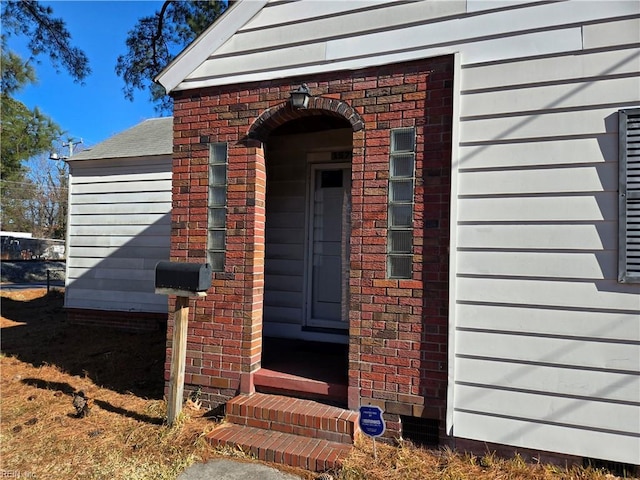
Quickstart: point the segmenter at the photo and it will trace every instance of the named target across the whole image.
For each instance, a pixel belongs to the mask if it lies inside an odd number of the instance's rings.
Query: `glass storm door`
[[[307,281],[307,326],[344,330],[348,329],[348,315],[349,247],[351,208],[350,200],[351,184],[351,173],[348,164],[336,164],[332,165],[312,165],[310,184],[309,261]]]

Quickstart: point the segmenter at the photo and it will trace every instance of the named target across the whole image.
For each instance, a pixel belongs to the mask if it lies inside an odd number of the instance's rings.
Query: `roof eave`
[[[168,93],[172,92],[184,79],[198,67],[214,52],[219,48],[239,29],[263,8],[269,0],[239,0],[230,8],[224,12],[222,17],[214,23],[189,45],[159,74],[153,80],[161,84]]]

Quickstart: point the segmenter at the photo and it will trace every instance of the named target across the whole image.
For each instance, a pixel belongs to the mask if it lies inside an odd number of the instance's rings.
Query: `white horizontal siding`
[[[466,11],[470,13],[503,8],[508,7],[519,7],[523,6],[528,3],[535,3],[541,0],[467,0],[467,6]]]
[[[146,258],[142,257],[134,258],[120,258],[110,257],[106,258],[94,257],[74,257],[66,261],[69,268],[81,268],[98,270],[95,267],[99,266],[106,271],[108,270],[129,269],[136,269],[145,270],[154,269],[158,261],[153,258]]]
[[[603,78],[626,75],[636,77],[640,55],[637,47],[618,50],[568,55],[560,57],[536,58],[504,63],[485,64],[464,67],[461,82],[462,93],[465,94],[484,89],[513,89],[528,85],[533,86],[545,83],[557,82],[562,85],[579,83],[583,79],[591,78],[599,80]],[[640,24],[640,19],[633,22]],[[474,74],[465,73],[472,70]]]
[[[525,252],[521,251],[499,252],[486,251],[482,252],[476,252],[460,251],[458,255],[458,273],[462,275],[489,276],[504,276],[550,278],[585,279],[601,280],[611,278],[617,274],[617,251],[604,252],[596,256],[592,253],[559,252],[553,253]]]
[[[171,173],[166,171],[167,165],[171,165],[171,161],[167,157],[163,158],[159,157],[151,157],[143,162],[136,162],[134,158],[130,164],[120,160],[87,160],[69,163],[74,171],[82,172],[77,180],[77,184],[88,183],[113,182],[126,182],[142,180],[148,180],[150,177],[157,180],[165,180],[171,178]],[[113,166],[100,165],[99,162],[114,162]],[[117,174],[114,176],[114,169],[117,169]]]
[[[634,404],[616,403],[613,409],[611,402],[594,402],[586,408],[583,399],[557,397],[548,395],[549,392],[534,393],[533,391],[522,392],[458,384],[456,388],[456,394],[465,405],[465,410],[480,412],[485,415],[495,415],[532,420],[536,422],[562,424],[571,427],[605,430],[630,436],[634,434],[635,426],[640,419],[640,404],[637,400]]]
[[[497,333],[489,333],[478,331],[466,331],[458,329],[457,336],[458,357],[479,357],[483,359],[544,364],[565,367],[579,367],[585,369],[595,369],[625,372],[637,372],[640,367],[640,359],[637,354],[637,344],[616,342],[592,341],[585,340],[582,336],[576,339],[529,335]]]
[[[568,307],[579,308],[600,309],[605,310],[610,308],[631,311],[638,311],[638,301],[637,288],[633,286],[617,286],[617,282],[611,279],[602,283],[558,280],[552,281],[493,278],[489,276],[485,278],[473,278],[463,277],[457,280],[458,301],[481,301],[486,303],[542,306],[564,308]]]
[[[632,36],[632,27],[624,24],[619,28],[597,23],[608,17],[621,17],[621,21],[630,21],[623,17],[639,13],[637,2],[560,2],[548,4],[520,3],[518,8],[482,10],[466,6],[471,15],[464,14],[465,2],[391,2],[368,9],[359,2],[337,2],[344,5],[323,2],[306,1],[265,7],[200,66],[190,73],[178,89],[251,81],[313,73],[326,72],[329,61],[333,70],[350,69],[422,58],[461,51],[464,64],[581,50],[587,44],[597,48],[613,36],[617,45],[638,42]],[[607,37],[608,30],[616,33]]]
[[[92,225],[76,225],[74,228],[74,234],[78,236],[102,236],[107,235],[132,237],[133,236],[158,236],[166,238],[167,227],[169,224],[168,217],[166,222],[160,222],[165,217],[160,217],[160,220],[151,225],[145,224],[127,224],[121,223],[114,225],[105,225],[96,223]],[[165,241],[169,242],[168,237]]]
[[[304,283],[304,266],[306,175],[306,165],[304,150],[294,142],[287,142],[286,138],[280,141],[275,139],[270,145],[270,156],[267,165],[267,176],[269,180],[267,196],[265,235],[266,242],[265,263],[264,318],[265,325],[282,324],[294,324],[299,326],[303,325]]]
[[[583,26],[584,46],[585,49],[590,49],[606,47],[616,47],[620,45],[634,44],[638,44],[638,33],[640,29],[640,20],[634,19],[623,20],[616,22],[611,22],[588,25]],[[638,8],[638,2],[630,1],[626,1],[626,7],[634,8],[634,5],[628,5],[635,3],[636,13]],[[601,2],[608,6],[612,4],[609,2]],[[618,4],[623,2],[617,2]]]
[[[281,48],[276,51],[262,51],[241,56],[234,56],[217,58],[198,67],[178,89],[205,87],[212,84],[241,83],[263,80],[266,73],[273,74],[273,66],[278,65],[278,76],[308,75],[326,72],[325,62],[331,62],[335,70],[354,69],[380,64],[403,62],[428,57],[450,54],[460,50],[460,46],[447,42],[427,48],[417,46],[415,50],[401,51],[389,50],[389,39],[382,39],[375,37],[358,40],[337,40],[325,43],[308,44]],[[562,31],[554,31],[525,34],[509,39],[494,39],[470,42],[464,50],[465,61],[469,63],[485,62],[507,58],[520,58],[527,55],[545,55],[580,49],[582,45],[580,28],[573,28]],[[429,38],[430,33],[428,29],[416,30],[413,34],[421,38]],[[450,25],[449,29],[461,28],[457,25]],[[382,50],[376,50],[371,43]],[[225,72],[235,72],[231,76]]]
[[[123,225],[128,226],[140,226],[143,228],[147,225],[159,226],[164,225],[170,225],[170,216],[166,209],[170,209],[170,204],[159,206],[156,212],[151,212],[147,209],[142,208],[138,214],[128,212],[117,212],[117,216],[113,214],[114,208],[102,208],[103,212],[97,212],[83,206],[80,213],[73,210],[70,220],[70,227],[75,226],[81,226],[90,228],[94,225],[101,226],[112,226],[116,228]]]
[[[616,191],[618,183],[618,176],[617,165],[613,163],[590,166],[578,166],[566,168],[556,168],[551,175],[549,169],[503,170],[465,172],[460,174],[460,188],[466,196],[477,195],[537,194],[588,192],[609,191]]]
[[[73,186],[72,194],[77,195],[79,199],[84,199],[91,195],[98,195],[122,193],[134,193],[140,195],[146,195],[147,192],[165,192],[171,190],[171,178],[162,180],[154,179],[137,180],[133,179],[125,181],[121,179],[117,181],[106,182],[102,179],[98,181],[83,183],[76,182]]]
[[[153,191],[151,192],[142,190],[142,191],[122,193],[103,192],[76,194],[74,199],[77,205],[96,204],[110,204],[112,205],[137,203],[135,204],[145,203],[167,203],[166,191]],[[125,205],[123,208],[126,209]]]
[[[497,143],[485,142],[479,145],[461,145],[458,150],[459,158],[455,165],[456,168],[467,169],[536,166],[559,166],[575,164],[591,164],[604,163],[605,159],[616,155],[618,138],[613,133],[598,133],[590,135],[581,135],[577,137],[564,137],[560,139],[548,138],[540,138],[530,139],[513,143]]]
[[[269,28],[281,28],[283,24],[300,23],[304,21],[314,21],[319,17],[335,17],[344,13],[348,14],[357,11],[365,12],[373,9],[373,14],[384,15],[388,13],[388,7],[378,0],[352,0],[348,2],[341,0],[321,0],[323,1],[286,3],[278,2],[270,2],[243,27],[238,31],[242,32],[249,30]],[[422,6],[433,10],[454,8],[443,4],[449,3],[456,5],[457,11],[463,11],[464,1],[448,1]]]
[[[339,37],[352,37],[375,28],[393,29],[395,27],[403,27],[417,19],[424,21],[429,19],[461,14],[465,11],[465,1],[456,0],[443,2],[418,2],[370,5],[369,8],[353,10],[359,5],[340,2],[333,3],[334,9],[324,4],[332,2],[301,2],[291,6],[267,7],[217,51],[216,55],[234,54],[240,51],[254,50],[256,45],[265,50],[289,43],[316,43],[319,37],[327,39]],[[264,12],[275,21],[269,26],[266,18],[261,18]],[[278,18],[274,17],[274,10],[280,10],[284,16]],[[286,28],[281,27],[283,22],[287,23]]]
[[[582,112],[590,106],[606,100],[606,105],[623,106],[638,100],[636,92],[640,89],[640,79],[636,78],[624,78],[602,79],[595,81],[591,79],[585,81],[566,84],[523,87],[509,90],[502,89],[492,92],[488,91],[472,94],[465,94],[462,100],[464,113],[469,111],[478,116],[500,116],[509,115],[513,116],[529,112],[544,113],[549,110],[566,109],[575,109]]]
[[[600,194],[587,195],[547,196],[549,195],[508,198],[464,198],[459,201],[459,221],[477,221],[494,222],[498,221],[527,222],[562,221],[569,222],[600,221],[611,219],[608,214],[606,219],[604,214],[615,211],[617,203],[617,194],[604,192]]]
[[[614,50],[467,64],[461,71],[460,115],[457,205],[455,296],[454,378],[451,422],[456,436],[633,463],[639,463],[640,407],[640,288],[617,284],[617,109],[640,103],[640,57],[638,48],[619,48],[639,41],[640,23],[635,19],[582,26],[584,48],[618,47]]]
[[[132,235],[117,235],[113,234],[99,235],[97,233],[92,235],[73,235],[70,240],[73,245],[77,247],[130,247],[142,244],[146,247],[163,247],[168,248],[170,245],[170,239],[165,230],[164,235],[137,235],[132,242]]]
[[[597,431],[591,428],[572,427],[565,424],[548,424],[531,417],[505,418],[498,415],[491,415],[476,411],[459,411],[455,412],[455,419],[457,426],[456,435],[468,438],[478,438],[478,432],[490,432],[491,441],[496,443],[554,452],[586,452],[594,458],[604,459],[626,463],[637,460],[636,452],[640,451],[640,440],[636,437],[608,431]],[[635,417],[631,417],[628,421],[637,423]]]
[[[131,280],[151,282],[153,285],[154,277],[154,272],[151,270],[146,270],[131,268],[123,269],[101,269],[77,267],[70,267],[68,270],[68,274],[69,278],[77,279],[84,277],[88,278],[121,280],[124,275]]]
[[[165,252],[168,260],[168,247],[148,247],[141,242],[134,245],[128,244],[120,247],[116,246],[110,247],[106,246],[100,247],[73,246],[75,252],[74,256],[81,258],[103,258],[107,257],[126,258],[136,258],[142,256],[146,256],[159,259]]]
[[[115,311],[154,312],[167,312],[166,296],[154,294],[155,266],[159,260],[169,260],[170,238],[171,185],[171,156],[130,159],[111,159],[71,162],[71,170],[69,218],[66,307]]]
[[[494,386],[504,390],[517,392],[530,391],[538,395],[548,394],[552,396],[561,395],[573,399],[598,396],[604,404],[613,402],[640,407],[640,377],[610,371],[594,370],[580,370],[555,366],[541,365],[529,365],[504,361],[496,362],[490,359],[485,360],[461,358],[458,360],[459,370],[456,381],[460,385],[472,386],[483,389]]]
[[[534,224],[518,223],[498,224],[490,222],[478,222],[474,224],[462,224],[457,227],[458,235],[457,240],[459,249],[470,249],[490,251],[497,249],[506,249],[516,251],[536,250],[542,253],[549,250],[573,250],[588,251],[611,250],[617,248],[616,238],[617,222],[611,221],[583,224],[560,223]]]
[[[71,203],[70,210],[71,215],[78,215],[78,220],[82,221],[79,217],[82,215],[98,216],[103,215],[136,215],[143,214],[143,222],[145,214],[153,215],[154,214],[169,214],[171,210],[171,203],[166,201],[146,202],[146,198],[140,193],[138,202],[135,201],[135,196],[129,198],[131,201],[124,203],[109,203],[108,200],[103,203]],[[124,221],[128,221],[125,217]]]
[[[457,327],[461,329],[474,329],[488,333],[501,331],[510,332],[519,332],[523,334],[575,338],[587,338],[626,342],[637,338],[640,333],[640,325],[636,322],[637,316],[633,310],[615,309],[593,309],[586,306],[555,308],[551,306],[543,306],[536,308],[532,305],[519,305],[493,304],[482,301],[460,302],[456,307],[459,320]]]
[[[613,115],[617,112],[617,108],[601,108],[588,111],[552,112],[533,115],[520,115],[512,117],[505,116],[497,118],[491,118],[465,121],[461,122],[460,129],[463,145],[480,142],[520,141],[535,138],[550,138],[568,136],[588,135],[593,136],[606,133],[607,124],[604,119],[611,118],[611,122],[615,121]],[[469,111],[463,110],[463,116],[472,115]]]
[[[616,282],[617,228],[617,109],[640,104],[640,19],[640,3],[634,1],[536,2],[470,0],[464,3],[440,2],[272,2],[260,11],[234,36],[188,76],[177,90],[289,77],[310,78],[315,74],[409,61],[456,53],[461,68],[457,72],[456,115],[454,122],[452,250],[451,345],[449,424],[454,436],[637,464],[640,460],[639,376],[640,372],[640,288]],[[282,305],[265,307],[265,315],[294,320],[298,312]],[[294,204],[283,197],[271,196],[281,210]],[[268,233],[269,239],[291,239],[283,229],[282,234]],[[286,229],[286,220],[274,218],[274,223]]]
[[[422,49],[425,45],[424,38],[429,38],[429,44],[439,46],[449,45],[455,43],[463,52],[464,63],[484,62],[508,58],[519,58],[525,55],[540,55],[582,48],[581,31],[578,27],[522,34],[508,38],[491,38],[483,39],[483,37],[494,37],[502,31],[511,32],[509,23],[497,23],[493,26],[485,22],[478,22],[474,19],[455,20],[406,28],[398,31],[389,31],[364,35],[357,39],[341,39],[327,42],[327,60],[335,61],[346,57],[361,57],[370,56],[376,53],[393,53],[399,43],[403,45],[403,49]],[[519,28],[540,28],[532,17],[532,22]],[[495,18],[496,23],[502,21]]]

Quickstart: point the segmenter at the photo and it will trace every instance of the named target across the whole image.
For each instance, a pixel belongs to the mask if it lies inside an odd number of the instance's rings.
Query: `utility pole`
[[[74,152],[74,147],[78,145],[83,144],[83,140],[82,138],[78,141],[76,141],[70,137],[67,141],[62,143],[62,147],[69,147],[69,155],[60,157],[57,153],[53,152],[50,154],[49,159],[54,160],[66,160],[72,157]]]
[[[72,138],[68,138],[67,142],[62,144],[63,147],[68,147],[69,149],[69,157],[72,157],[73,155],[74,146],[81,144],[83,144],[83,140],[82,137],[79,141],[75,142]]]

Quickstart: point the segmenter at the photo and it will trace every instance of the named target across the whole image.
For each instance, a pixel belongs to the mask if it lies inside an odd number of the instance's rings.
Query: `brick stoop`
[[[226,414],[227,423],[217,428],[206,437],[213,446],[230,445],[235,446],[263,461],[275,462],[319,472],[336,468],[351,450],[357,427],[358,413],[340,408],[326,405],[314,401],[269,394],[239,395],[227,403]]]

